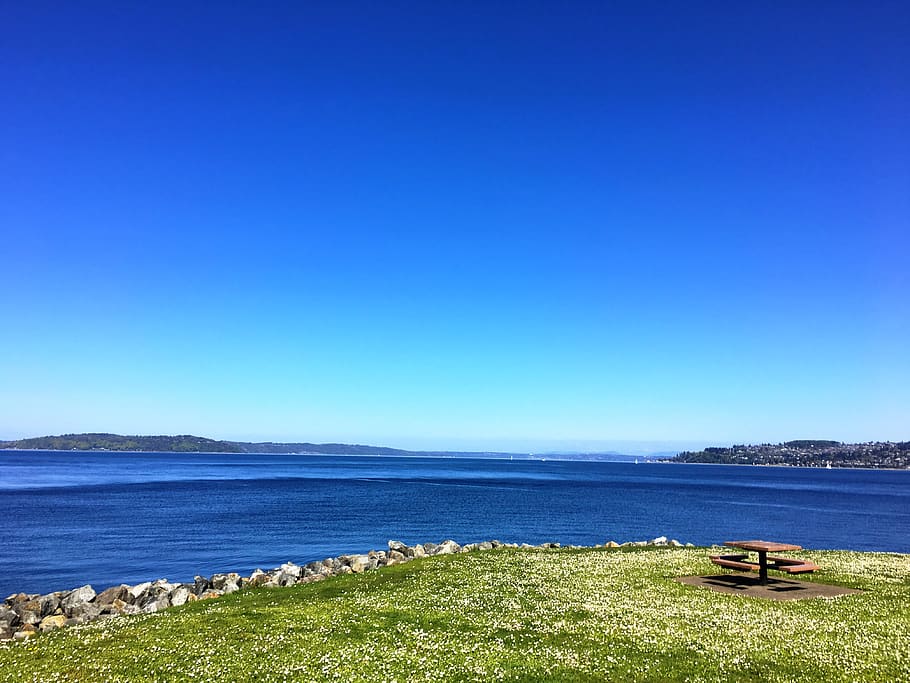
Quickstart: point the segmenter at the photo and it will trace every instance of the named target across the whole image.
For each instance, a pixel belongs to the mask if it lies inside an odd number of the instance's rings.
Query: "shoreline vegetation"
[[[235,575],[216,575],[200,583],[223,583],[218,600],[195,597],[196,583],[167,591],[161,582],[109,589],[88,601],[86,586],[61,598],[75,605],[93,605],[117,592],[144,595],[148,607],[133,615],[113,615],[70,628],[58,628],[0,643],[0,681],[37,680],[108,681],[156,680],[259,681],[308,680],[369,681],[382,671],[383,680],[550,680],[735,681],[768,680],[838,681],[902,679],[910,653],[910,624],[903,615],[910,592],[910,555],[840,551],[805,551],[824,571],[803,580],[860,589],[862,594],[781,602],[722,593],[677,582],[675,577],[716,573],[707,548],[685,547],[662,538],[615,547],[521,546],[490,543],[459,545],[453,541],[409,546],[392,540],[387,551],[338,557],[301,567],[288,563],[271,572],[254,572],[245,582]]]

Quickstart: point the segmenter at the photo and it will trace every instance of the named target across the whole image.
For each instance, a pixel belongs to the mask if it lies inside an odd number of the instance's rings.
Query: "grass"
[[[126,617],[39,635],[25,643],[0,644],[0,681],[259,681],[338,680],[342,681],[487,680],[889,681],[910,679],[910,555],[826,551],[809,553],[826,571],[809,579],[863,589],[867,592],[833,599],[777,602],[724,594],[676,583],[672,577],[716,572],[705,549],[612,550],[500,550],[428,558],[376,571],[287,588],[244,590],[216,600],[194,603],[155,614]]]

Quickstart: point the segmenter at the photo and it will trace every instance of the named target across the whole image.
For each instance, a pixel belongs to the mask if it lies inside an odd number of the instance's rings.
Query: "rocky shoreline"
[[[506,548],[560,548],[562,544],[552,542],[538,545],[503,543],[495,540],[461,545],[452,540],[409,546],[399,541],[389,540],[388,550],[342,555],[308,563],[302,566],[289,562],[269,571],[258,569],[246,577],[234,572],[214,574],[210,577],[196,576],[193,583],[174,583],[161,579],[132,586],[125,584],[108,588],[99,594],[89,585],[66,591],[58,591],[43,595],[19,593],[8,596],[0,607],[0,640],[26,640],[40,632],[126,615],[149,613],[195,601],[211,599],[249,587],[283,587],[313,582],[341,574],[359,573],[406,562],[420,557]],[[620,544],[614,541],[592,547],[612,548],[650,546],[661,547],[694,547],[662,536],[648,541],[633,541]],[[564,546],[568,548],[580,548],[584,546]]]

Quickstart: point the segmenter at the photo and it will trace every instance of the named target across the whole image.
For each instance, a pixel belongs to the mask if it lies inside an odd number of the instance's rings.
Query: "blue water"
[[[805,547],[910,552],[910,471],[888,471],[550,461],[278,455],[61,453],[0,451],[0,513],[4,522],[0,545],[0,597],[16,591],[42,593],[90,583],[97,589],[123,582],[132,584],[163,577],[176,581],[191,580],[194,574],[271,568],[289,560],[300,563],[344,553],[384,548],[392,537],[410,544],[452,538],[461,543],[493,539],[533,543],[591,544],[666,536],[701,545],[748,537],[788,541]]]

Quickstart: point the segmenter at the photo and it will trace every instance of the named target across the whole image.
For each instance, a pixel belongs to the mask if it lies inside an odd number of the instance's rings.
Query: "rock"
[[[400,541],[392,540],[388,540],[388,546],[389,550],[398,552],[404,555],[407,555],[408,546]]]
[[[495,547],[492,542],[486,541],[477,544],[477,548],[480,550],[491,550]]]
[[[669,546],[674,547],[682,547],[683,545],[682,543],[675,539],[671,539],[668,543]]]
[[[426,543],[422,545],[425,555],[434,555],[437,547],[437,545],[433,543]],[[416,551],[416,545],[414,550]]]
[[[181,584],[171,591],[169,595],[170,604],[173,606],[179,606],[185,604],[188,600],[190,595],[192,595],[192,586]]]
[[[686,543],[685,543],[684,547],[688,548],[692,548],[697,547],[693,544],[688,542]]]
[[[90,602],[97,595],[90,585],[86,585],[67,592],[61,600],[61,607],[66,611],[77,604]]]
[[[18,620],[20,624],[33,624],[38,623],[41,619],[41,608],[40,601],[36,600],[27,600],[25,601],[16,603],[13,607],[12,611],[18,616]]]
[[[194,587],[193,591],[195,595],[200,595],[212,586],[208,578],[202,576],[196,575],[194,578]]]
[[[151,582],[144,582],[128,589],[129,594],[132,599],[128,601],[134,604],[142,602],[150,589],[152,585]]]
[[[115,601],[113,600],[125,600],[130,597],[130,586],[124,584],[111,587],[103,591],[96,596],[93,601],[96,604],[104,606],[105,605],[109,605]]]
[[[15,611],[4,605],[0,607],[0,629],[4,626],[13,626],[19,624],[19,616]]]
[[[67,617],[60,615],[46,616],[40,623],[38,629],[43,632],[65,627],[67,621]]]
[[[222,592],[216,589],[208,589],[198,596],[201,600],[217,598],[222,596],[223,594]]]
[[[249,585],[253,587],[257,587],[263,585],[268,581],[269,577],[270,576],[260,569],[255,569],[249,578]]]
[[[447,540],[442,542],[439,546],[437,546],[433,554],[435,555],[450,554],[457,553],[461,550],[461,546],[453,540]]]
[[[648,545],[657,546],[663,546],[667,545],[668,540],[666,536],[661,536],[656,538],[655,538],[648,542]]]
[[[401,563],[406,562],[408,558],[404,554],[399,551],[395,550],[390,550],[388,556],[387,565],[389,566]]]
[[[286,587],[296,584],[300,574],[296,575],[282,571],[276,576],[274,580],[279,586]]]
[[[607,548],[617,548],[621,546],[617,543],[617,542],[610,540],[606,545]]]
[[[67,593],[63,592],[55,592],[42,596],[39,600],[42,617],[53,615],[57,612],[60,607],[61,599]]]
[[[348,556],[348,560],[346,563],[350,568],[353,573],[361,573],[370,569],[370,558],[366,555],[354,555]]]
[[[232,592],[239,589],[240,575],[232,572],[233,573],[221,574],[216,574],[211,577],[211,587],[222,592]]]
[[[30,599],[34,599],[39,596],[32,596],[22,593],[15,593],[17,594],[12,594],[5,599],[5,605],[8,607],[13,607],[18,604],[29,601]]]
[[[93,603],[85,602],[77,603],[68,608],[66,612],[66,616],[80,620],[80,623],[92,620],[98,617],[101,613],[102,607]]]
[[[300,577],[302,573],[303,569],[301,567],[289,562],[281,565],[280,568],[283,573],[291,576],[295,579]]]
[[[32,631],[27,631],[21,630],[14,633],[13,638],[15,640],[25,640],[34,636],[36,632]]]

